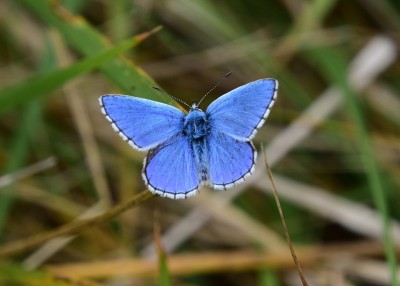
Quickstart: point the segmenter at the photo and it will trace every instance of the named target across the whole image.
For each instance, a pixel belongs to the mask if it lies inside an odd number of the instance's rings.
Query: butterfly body
[[[135,149],[149,152],[145,159],[142,176],[149,190],[156,194],[170,198],[179,199],[194,195],[201,185],[207,185],[217,190],[225,190],[242,182],[254,172],[257,153],[251,142],[258,128],[261,127],[276,99],[278,82],[272,79],[262,79],[240,87],[222,96],[213,102],[204,113],[195,103],[187,114],[169,105],[130,96],[118,95],[106,95],[99,99],[103,113],[123,139]]]
[[[208,135],[210,132],[212,127],[210,125],[208,121],[205,113],[194,105],[187,115],[185,117],[184,125],[183,134],[190,143],[193,155],[197,168],[197,170],[201,184],[206,184],[209,180],[209,172],[208,168],[209,164],[208,155],[208,150],[209,146],[208,141]]]

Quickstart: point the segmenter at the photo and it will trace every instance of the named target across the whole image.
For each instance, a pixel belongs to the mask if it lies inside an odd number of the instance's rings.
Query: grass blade
[[[48,25],[53,27],[60,32],[68,44],[83,55],[88,55],[108,49],[112,46],[109,39],[105,37],[88,24],[84,19],[71,13],[58,4],[49,4],[55,1],[39,0],[35,1],[25,0],[18,0],[24,7],[28,9]],[[127,94],[132,94],[133,89],[136,96],[176,105],[175,101],[169,97],[154,91],[152,87],[156,85],[154,81],[142,70],[133,63],[125,58],[119,58],[102,66],[100,70],[104,74],[121,90]]]
[[[362,155],[361,158],[363,163],[367,178],[374,202],[381,215],[383,229],[382,232],[386,255],[388,261],[391,269],[391,285],[396,286],[397,284],[396,257],[395,250],[391,234],[391,230],[389,221],[389,212],[387,206],[386,190],[385,190],[379,169],[368,132],[368,130],[359,100],[355,93],[350,87],[347,81],[347,70],[345,58],[337,49],[333,50],[330,46],[313,50],[306,55],[314,62],[317,67],[331,82],[335,82],[343,92],[350,116],[351,116],[355,125],[356,133],[355,134],[359,149]]]
[[[68,81],[77,76],[90,71],[97,67],[114,58],[120,54],[136,45],[144,36],[138,36],[124,42],[113,48],[98,53],[68,67],[32,77],[32,78],[12,86],[0,90],[0,113],[13,107],[38,97],[44,96],[53,91]]]

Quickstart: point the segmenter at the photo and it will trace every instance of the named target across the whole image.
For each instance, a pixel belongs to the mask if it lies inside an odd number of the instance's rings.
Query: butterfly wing
[[[227,189],[244,181],[246,177],[250,176],[254,172],[257,153],[251,142],[240,141],[222,132],[214,131],[210,131],[208,139],[209,165],[209,176],[211,183],[211,185],[214,189],[221,190]]]
[[[209,121],[212,128],[225,133],[236,139],[243,141],[249,141],[255,136],[257,129],[261,127],[270,113],[270,110],[274,104],[277,97],[278,82],[273,79],[262,79],[247,84],[233,90],[220,97],[209,106],[206,112]]]
[[[142,175],[145,182],[150,191],[161,196],[167,197],[175,199],[180,199],[195,195],[199,184],[199,179],[191,147],[188,138],[184,136],[180,133],[168,140],[149,152],[145,160]]]
[[[143,151],[151,149],[170,138],[182,130],[183,121],[185,114],[177,108],[164,104],[145,99],[122,95],[111,94],[100,97],[99,100],[102,110],[106,117],[112,124],[113,129],[132,147],[137,150]]]

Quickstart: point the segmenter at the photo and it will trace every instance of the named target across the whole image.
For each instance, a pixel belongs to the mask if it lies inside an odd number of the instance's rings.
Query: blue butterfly
[[[251,141],[259,128],[263,125],[277,97],[278,82],[273,79],[260,79],[237,88],[216,99],[204,113],[195,102],[187,114],[172,106],[150,100],[123,95],[111,94],[100,97],[99,101],[103,112],[115,131],[133,148],[140,151],[149,151],[145,159],[142,174],[143,180],[150,191],[161,196],[176,199],[182,199],[196,194],[200,186],[207,185],[217,190],[225,190],[242,182],[255,171],[257,153]]]

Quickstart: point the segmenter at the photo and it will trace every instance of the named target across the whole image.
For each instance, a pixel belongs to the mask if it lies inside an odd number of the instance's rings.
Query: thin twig
[[[156,196],[146,190],[136,195],[126,202],[123,202],[104,213],[93,218],[79,221],[75,221],[45,233],[41,233],[18,241],[8,243],[0,248],[0,257],[10,256],[32,248],[50,239],[64,235],[68,235],[75,234],[89,227],[101,224],[110,220],[123,212],[140,204]]]
[[[285,234],[286,239],[288,243],[289,248],[294,261],[297,268],[298,273],[303,285],[308,286],[308,284],[306,280],[302,270],[295,251],[292,244],[289,233],[283,213],[278,195],[275,184],[270,167],[269,167],[265,152],[264,151],[264,147],[262,143],[261,145],[261,149],[263,154],[264,154],[264,158],[266,166],[267,173],[271,182],[274,196],[277,206]]]

